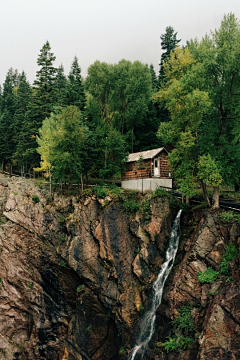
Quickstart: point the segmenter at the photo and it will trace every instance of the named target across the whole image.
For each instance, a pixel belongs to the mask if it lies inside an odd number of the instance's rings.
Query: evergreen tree
[[[64,69],[62,63],[57,70],[55,82],[55,86],[57,93],[57,102],[59,106],[63,106],[67,105],[67,79],[65,75],[64,74]]]
[[[40,68],[36,74],[36,79],[34,82],[34,87],[35,89],[33,102],[35,103],[33,108],[36,108],[36,113],[35,115],[39,116],[39,121],[41,118],[41,122],[50,115],[51,111],[57,100],[55,84],[56,74],[56,68],[52,65],[56,58],[52,52],[50,45],[48,41],[46,41],[41,50],[37,60],[37,63]]]
[[[15,103],[14,126],[13,137],[14,135],[14,148],[15,146],[13,158],[14,164],[17,164],[21,166],[24,165],[22,150],[22,141],[23,141],[22,137],[25,131],[24,127],[25,123],[26,112],[27,112],[31,99],[32,93],[32,89],[29,83],[26,78],[26,73],[22,72],[19,77],[19,85],[16,90]]]
[[[152,87],[154,94],[157,90],[158,84],[158,80],[152,63],[149,68],[150,73],[151,75],[152,83]]]
[[[176,46],[178,45],[181,40],[182,39],[177,39],[177,32],[175,32],[174,28],[170,26],[166,28],[165,33],[160,36],[161,42],[161,49],[164,51],[161,56],[159,76],[159,87],[161,84],[163,80],[164,82],[164,63],[170,56],[171,51],[175,50]]]
[[[32,98],[25,116],[23,130],[21,134],[21,143],[18,152],[22,154],[24,160],[24,164],[31,168],[35,166],[39,163],[39,156],[36,151],[37,146],[36,137],[44,119],[50,115],[53,108],[57,101],[57,92],[55,86],[56,70],[53,65],[55,57],[51,51],[50,43],[46,41],[41,50],[37,60],[37,63],[40,67],[36,74],[36,79],[34,82],[34,86],[32,94]]]
[[[71,66],[71,69],[69,74],[68,77],[69,80],[67,90],[67,105],[73,105],[78,107],[80,111],[84,111],[85,105],[86,100],[84,91],[84,87],[82,83],[81,73],[81,69],[79,65],[77,57],[75,56]]]
[[[2,167],[4,171],[6,163],[10,163],[14,150],[14,134],[13,136],[14,127],[13,122],[14,124],[15,103],[14,90],[13,92],[14,84],[14,80],[13,75],[14,73],[12,69],[10,69],[7,74],[3,87],[2,102],[2,110],[0,120],[0,159],[2,163]]]

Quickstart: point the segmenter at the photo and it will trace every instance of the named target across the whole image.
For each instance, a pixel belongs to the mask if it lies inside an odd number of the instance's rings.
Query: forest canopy
[[[160,37],[162,52],[158,77],[153,67],[137,61],[131,62],[124,59],[115,64],[96,61],[89,67],[86,79],[82,78],[80,65],[77,56],[73,60],[69,74],[65,76],[63,64],[58,68],[54,67],[55,57],[48,40],[41,48],[37,59],[38,69],[33,85],[28,82],[25,72],[20,73],[10,67],[0,93],[0,157],[2,169],[21,173],[41,171],[59,181],[79,182],[82,177],[115,178],[124,167],[124,162],[128,153],[165,146],[170,150],[169,159],[175,182],[183,194],[190,197],[195,194],[197,185],[201,183],[208,202],[206,187],[212,185],[217,199],[220,185],[239,185],[240,170],[240,25],[233,13],[224,16],[220,28],[205,36],[202,40],[190,39],[184,47],[179,46],[180,41],[174,28],[169,26]]]

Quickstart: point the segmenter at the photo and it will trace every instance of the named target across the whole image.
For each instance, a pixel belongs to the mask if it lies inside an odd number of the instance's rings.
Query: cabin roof
[[[163,147],[155,149],[140,152],[134,153],[129,154],[128,157],[127,162],[131,162],[138,161],[141,155],[144,160],[147,159],[151,159],[158,155],[158,154],[164,150],[167,152],[167,150]]]

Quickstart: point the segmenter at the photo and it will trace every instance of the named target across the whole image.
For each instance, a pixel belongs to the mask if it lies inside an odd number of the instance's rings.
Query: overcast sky
[[[48,40],[56,57],[55,67],[63,64],[66,74],[68,74],[74,55],[78,57],[83,76],[87,76],[87,68],[96,60],[104,61],[108,63],[116,63],[123,58],[132,61],[138,60],[148,64],[152,63],[158,73],[158,65],[161,53],[160,48],[160,35],[164,33],[167,26],[172,26],[178,33],[178,37],[182,39],[182,45],[188,39],[197,37],[199,39],[211,30],[219,27],[224,14],[232,12],[240,19],[240,0],[130,0],[0,0],[0,47],[1,51],[0,66],[0,83],[2,84],[10,67],[20,71],[25,70],[28,79],[32,84],[37,68],[36,62],[39,51],[47,39]]]

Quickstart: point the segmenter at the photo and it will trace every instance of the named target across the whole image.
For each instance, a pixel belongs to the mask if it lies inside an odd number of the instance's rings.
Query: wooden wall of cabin
[[[137,169],[137,164],[136,162],[132,162],[128,163],[125,164],[127,169],[126,171],[122,171],[121,178],[123,180],[128,180],[145,178],[149,178],[154,177],[154,159],[157,159],[156,158],[160,159],[160,178],[169,178],[169,173],[171,173],[171,171],[168,162],[167,156],[167,152],[163,151],[158,155],[158,156],[152,159],[150,159],[144,160],[145,169]]]
[[[153,170],[152,163],[151,159],[146,159],[148,160],[144,160],[144,164],[145,168],[141,169],[137,169],[138,164],[135,162],[126,163],[125,165],[127,169],[126,171],[122,171],[121,175],[121,179],[124,180],[128,180],[146,178],[151,178]]]
[[[171,173],[171,172],[168,161],[167,157],[167,153],[164,151],[162,151],[159,156],[160,160],[160,178],[169,178],[169,173]]]

